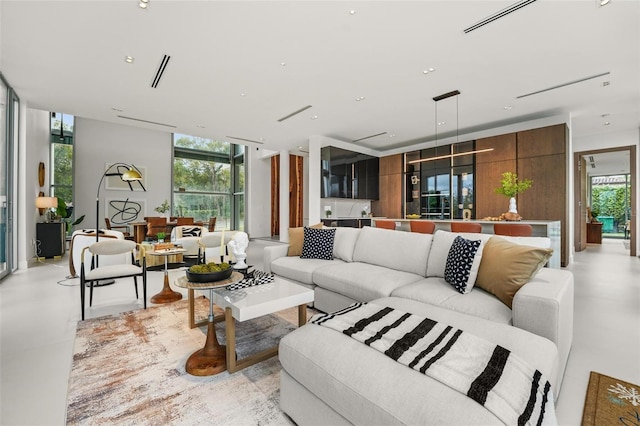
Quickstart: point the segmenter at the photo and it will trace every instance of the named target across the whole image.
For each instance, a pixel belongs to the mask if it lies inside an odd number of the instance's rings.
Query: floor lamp
[[[131,191],[133,191],[132,182],[138,182],[143,191],[147,190],[141,182],[142,176],[138,169],[134,165],[130,165],[125,163],[115,163],[110,165],[103,174],[98,185],[96,199],[96,225],[95,230],[97,243],[99,240],[99,223],[100,211],[99,207],[100,203],[100,190],[105,177],[118,176],[122,181],[127,182]],[[101,286],[113,284],[115,280],[106,280],[104,281],[98,281],[94,283],[94,286]],[[96,267],[98,266],[96,258]]]

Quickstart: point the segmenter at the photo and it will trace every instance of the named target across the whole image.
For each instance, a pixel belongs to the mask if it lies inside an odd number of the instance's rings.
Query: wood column
[[[404,154],[391,155],[379,158],[379,199],[372,202],[372,213],[376,216],[395,218],[399,218],[403,217],[403,198],[402,194],[403,182],[403,168]]]

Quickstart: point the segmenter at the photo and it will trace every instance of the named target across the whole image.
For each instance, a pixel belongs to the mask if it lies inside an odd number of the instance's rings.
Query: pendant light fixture
[[[438,102],[451,97],[456,97],[456,145],[459,141],[459,116],[458,97],[461,91],[455,90],[435,97],[432,99],[436,102],[435,109],[435,150],[437,154],[438,130]],[[451,158],[492,151],[495,149],[493,148],[488,148],[484,149],[457,153],[452,153],[428,158],[413,160],[408,163],[412,164],[437,160],[442,159]]]

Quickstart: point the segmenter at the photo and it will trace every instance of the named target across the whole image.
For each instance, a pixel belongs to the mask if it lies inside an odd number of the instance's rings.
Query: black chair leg
[[[142,277],[143,279],[143,304],[145,310],[147,307],[147,279],[146,272],[144,272]]]
[[[90,281],[90,308],[92,305],[93,293],[94,285],[94,281]]]
[[[137,299],[139,298],[138,287],[137,277],[135,276],[133,277],[134,281],[134,284],[136,296],[136,300]]]
[[[80,288],[81,308],[81,320],[83,320],[84,322],[85,316],[85,285],[84,274],[82,271],[81,277]]]

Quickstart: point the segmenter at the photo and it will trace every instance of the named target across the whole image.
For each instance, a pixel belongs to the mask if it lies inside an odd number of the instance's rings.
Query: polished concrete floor
[[[65,423],[67,385],[71,362],[76,325],[80,317],[78,279],[66,279],[69,273],[66,257],[57,261],[47,260],[32,268],[18,271],[0,283],[0,425],[61,425]],[[602,245],[589,245],[586,251],[576,254],[570,269],[575,273],[575,306],[573,346],[557,407],[557,414],[560,425],[579,425],[589,374],[592,370],[640,385],[640,259],[630,257],[621,240],[605,240]],[[136,302],[132,284],[128,281],[96,290],[93,308],[87,311],[88,318],[139,308],[142,302]],[[262,247],[269,241],[252,241],[248,253],[248,263],[261,268]],[[150,272],[148,279],[149,297],[162,290],[163,272]],[[177,269],[169,272],[172,281],[184,273]]]

